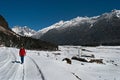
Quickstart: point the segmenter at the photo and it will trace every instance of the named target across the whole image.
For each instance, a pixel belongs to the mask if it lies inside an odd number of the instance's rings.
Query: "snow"
[[[72,60],[72,64],[68,64],[65,62],[61,60],[64,58],[70,58],[74,56],[78,55],[78,49],[80,49],[80,46],[59,46],[59,51],[40,51],[30,50],[26,50],[27,54],[25,58],[25,62],[24,64],[20,64],[20,58],[18,53],[19,51],[19,49],[13,48],[4,47],[0,47],[0,80],[120,80],[120,58],[120,46],[107,46],[89,47],[83,47],[81,48],[86,50],[82,51],[82,55],[84,54],[88,55],[90,54],[94,54],[96,59],[103,59],[103,63],[105,64],[92,63],[80,62],[81,61]],[[56,54],[60,53],[60,55],[58,55]]]
[[[120,18],[120,10],[118,10],[114,9],[113,11],[112,9],[113,14],[116,14],[117,17]]]
[[[14,26],[16,27],[12,28],[12,32],[13,31],[18,34],[22,36],[28,36],[29,37],[36,33],[36,31],[31,29],[30,28],[26,26],[22,27],[18,26]]]
[[[104,18],[108,19],[108,20],[113,18],[114,17],[120,18],[120,10],[117,10],[116,9],[112,10],[110,13],[106,13],[102,14],[102,17],[100,18]]]

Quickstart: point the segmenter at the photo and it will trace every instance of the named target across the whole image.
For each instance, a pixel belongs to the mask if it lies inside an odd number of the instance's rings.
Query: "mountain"
[[[63,26],[64,22],[65,21],[60,21],[60,22],[53,25],[49,27],[45,28],[41,30],[40,30],[34,34],[33,35],[32,37],[35,38],[39,39],[39,38],[50,30],[61,27],[62,24]]]
[[[22,45],[20,44],[24,44],[24,47],[27,49],[35,49],[39,50],[37,49],[42,50],[56,50],[58,46],[54,44],[44,41],[38,40],[39,39],[34,39],[30,37],[24,37],[17,34],[10,29],[7,22],[6,21],[3,17],[3,16],[0,15],[0,45],[10,47],[17,47],[18,48]]]
[[[0,26],[4,27],[5,29],[9,29],[10,30],[9,26],[8,28],[8,23],[1,14],[0,17]]]
[[[12,28],[12,32],[13,31],[18,34],[22,36],[28,36],[29,37],[36,33],[36,31],[31,29],[30,28],[26,26],[22,27],[18,26],[14,26],[16,27]]]
[[[120,14],[120,10],[112,10],[111,12],[107,13],[105,13],[99,16],[89,17],[78,17],[73,19],[69,21],[61,21],[57,23],[52,25],[52,26],[46,28],[39,31],[34,35],[32,36],[35,38],[50,42],[58,44],[67,45],[101,45],[99,44],[108,45],[120,45]]]

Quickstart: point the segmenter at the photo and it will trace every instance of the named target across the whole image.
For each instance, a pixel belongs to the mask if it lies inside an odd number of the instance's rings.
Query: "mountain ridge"
[[[107,13],[103,13],[103,14],[99,16],[89,17],[78,17],[73,19],[69,21],[61,21],[52,25],[52,26],[46,28],[41,30],[32,37],[39,39],[46,41],[51,42],[58,44],[67,45],[98,45],[102,44],[107,45],[118,45],[120,40],[119,34],[120,30],[120,10],[112,10],[111,12]]]
[[[70,20],[66,21],[64,21],[62,20],[57,23],[54,24],[48,27],[44,28],[40,30],[31,36],[34,38],[49,42],[54,43],[60,45],[120,45],[120,38],[119,34],[120,30],[120,10],[115,10],[115,9],[110,12],[104,13],[102,15],[90,17],[79,17],[79,16]]]

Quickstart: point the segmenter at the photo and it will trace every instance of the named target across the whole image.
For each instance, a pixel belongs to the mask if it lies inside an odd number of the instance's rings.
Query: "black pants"
[[[24,56],[20,56],[21,58],[21,64],[24,63]]]

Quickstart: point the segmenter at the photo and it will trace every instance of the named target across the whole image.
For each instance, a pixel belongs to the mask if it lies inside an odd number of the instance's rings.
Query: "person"
[[[19,55],[21,59],[21,64],[25,63],[24,62],[24,57],[26,54],[26,52],[23,46],[22,46],[19,51]]]

